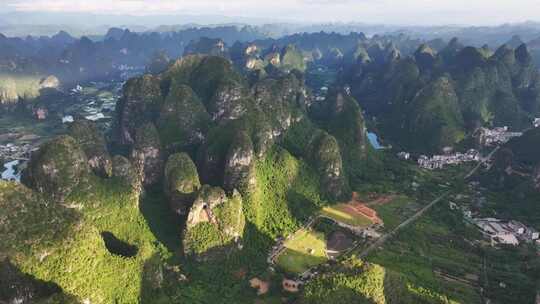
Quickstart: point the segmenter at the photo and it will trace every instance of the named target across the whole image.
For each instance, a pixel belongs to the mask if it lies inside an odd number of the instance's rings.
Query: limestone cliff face
[[[209,105],[209,111],[214,121],[221,121],[238,119],[240,117],[247,111],[247,106],[246,102],[247,96],[247,92],[245,88],[244,89],[240,83],[230,83],[228,84],[223,84],[219,86],[213,96]]]
[[[70,124],[68,131],[69,135],[75,139],[86,154],[90,168],[98,175],[104,177],[110,177],[112,174],[112,160],[107,150],[105,138],[94,122],[88,120],[80,119]]]
[[[236,189],[244,193],[251,187],[255,186],[255,179],[253,175],[253,167],[255,159],[255,155],[251,139],[246,132],[240,132],[235,137],[232,142],[226,157],[224,176],[224,188],[229,191]]]
[[[164,176],[164,191],[168,198],[172,210],[177,214],[186,214],[189,210],[201,186],[196,166],[191,159],[186,153],[177,153],[170,156],[166,162]]]
[[[152,123],[147,123],[136,130],[135,140],[133,148],[131,152],[131,159],[144,185],[146,186],[154,184],[160,181],[163,171],[163,160],[162,149],[158,131]]]
[[[321,187],[327,196],[332,199],[341,199],[348,195],[348,183],[343,170],[343,163],[338,142],[336,138],[323,131],[316,137],[312,141],[309,146],[311,153],[312,162],[315,164],[320,174]]]
[[[60,136],[42,145],[39,150],[33,153],[30,160],[27,168],[23,172],[22,180],[24,184],[38,192],[51,196],[54,200],[63,201],[79,183],[83,181],[88,175],[90,171],[87,157],[83,150],[74,138],[67,136]]]
[[[185,254],[193,257],[198,260],[217,259],[224,256],[223,253],[236,249],[241,248],[240,242],[244,233],[245,221],[242,205],[242,197],[236,190],[231,197],[227,197],[225,191],[218,187],[212,187],[206,185],[202,187],[189,212],[183,241]]]

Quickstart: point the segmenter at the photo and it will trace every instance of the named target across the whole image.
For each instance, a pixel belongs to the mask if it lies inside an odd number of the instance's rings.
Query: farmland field
[[[373,222],[369,218],[364,215],[360,213],[356,212],[350,208],[348,204],[337,204],[339,205],[324,207],[321,211],[321,215],[332,219],[339,222],[345,223],[345,224],[357,227],[365,227],[370,226]]]
[[[301,273],[312,267],[323,263],[327,261],[326,248],[326,241],[323,233],[317,232],[310,230],[301,229],[295,233],[293,237],[286,241],[284,245],[285,249],[277,258],[277,265],[284,270],[291,273]]]
[[[383,204],[375,204],[370,206],[376,210],[378,214],[384,222],[384,227],[388,230],[392,230],[402,222],[408,218],[421,208],[418,204],[412,201],[409,197],[401,195],[395,197],[390,201],[386,202]]]

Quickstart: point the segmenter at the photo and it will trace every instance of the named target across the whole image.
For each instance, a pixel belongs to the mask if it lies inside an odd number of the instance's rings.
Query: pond
[[[19,181],[20,183],[21,175],[16,168],[19,163],[19,160],[14,160],[3,164],[5,165],[4,166],[4,170],[2,172],[1,177],[3,180],[7,180],[10,181],[12,180]]]
[[[383,149],[384,148],[380,143],[378,139],[378,135],[372,132],[368,132],[368,138],[371,145],[377,150]]]

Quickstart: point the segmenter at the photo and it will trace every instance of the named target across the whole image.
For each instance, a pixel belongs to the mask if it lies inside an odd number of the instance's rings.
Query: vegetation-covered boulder
[[[69,125],[68,130],[69,135],[74,138],[85,153],[87,157],[90,168],[98,175],[104,177],[110,177],[112,173],[112,161],[107,149],[105,138],[94,122],[83,119],[79,119]]]
[[[311,152],[311,158],[320,175],[321,188],[328,198],[336,200],[346,199],[350,195],[350,191],[347,179],[343,167],[343,163],[338,142],[335,137],[323,131],[313,138],[309,148]]]
[[[49,75],[49,76],[42,78],[39,83],[39,88],[42,89],[58,89],[60,85],[60,81],[59,80],[56,76],[52,75]]]
[[[22,180],[27,186],[56,200],[62,201],[81,182],[87,177],[90,171],[87,157],[83,150],[74,138],[66,135],[63,135],[43,144],[40,149],[33,153],[27,167],[23,172]]]
[[[119,155],[115,155],[112,159],[112,177],[118,178],[138,192],[141,186],[141,180],[136,169],[132,164],[129,159],[123,156]]]
[[[218,187],[213,187],[205,185],[200,191],[189,212],[183,242],[185,254],[193,257],[199,260],[222,258],[224,254],[232,250],[241,248],[240,241],[244,234],[245,222],[243,211],[242,196],[235,190],[231,197],[227,197],[225,191]]]
[[[124,85],[123,96],[118,102],[116,108],[116,134],[120,144],[130,145],[134,144],[136,129],[145,123],[153,121],[159,112],[159,106],[163,100],[160,85],[160,80],[157,76],[145,75],[140,77],[131,79]]]
[[[163,169],[163,153],[159,134],[155,126],[151,123],[146,123],[138,128],[136,131],[135,140],[131,153],[131,160],[145,186],[155,184],[161,180]]]
[[[170,156],[166,162],[164,176],[164,190],[169,200],[170,205],[173,211],[178,214],[184,214],[188,212],[201,186],[196,166],[187,153],[177,153]]]
[[[294,45],[288,45],[282,50],[281,57],[281,68],[289,71],[295,69],[302,72],[306,70],[306,64],[302,52],[297,49]]]
[[[173,150],[176,148],[185,148],[199,145],[204,139],[210,124],[210,116],[207,112],[205,107],[197,95],[189,86],[173,81],[169,90],[169,93],[163,102],[157,123],[158,130],[164,146],[169,150]]]

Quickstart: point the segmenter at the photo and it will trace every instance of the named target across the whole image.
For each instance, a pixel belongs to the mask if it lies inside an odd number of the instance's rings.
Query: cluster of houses
[[[422,168],[433,170],[434,169],[441,169],[448,165],[455,165],[464,163],[469,162],[480,161],[481,157],[479,151],[474,149],[470,149],[465,153],[457,152],[452,154],[442,155],[435,155],[430,158],[424,154],[420,156],[417,161],[419,166]],[[407,155],[402,155],[402,157],[398,156],[398,157],[403,158]]]
[[[533,126],[536,128],[540,127],[540,118],[535,118],[533,122]]]
[[[324,86],[320,88],[319,92],[316,92],[315,95],[315,101],[319,102],[324,101],[326,100],[326,96],[328,91],[329,90],[327,86]]]
[[[502,127],[497,127],[493,129],[484,128],[480,128],[477,132],[477,136],[481,145],[486,146],[492,146],[506,143],[511,139],[515,137],[519,137],[524,134],[521,132],[511,132],[507,126]]]
[[[409,160],[411,158],[411,154],[409,152],[405,152],[404,151],[397,153],[397,155],[398,159],[405,160]]]
[[[476,219],[471,219],[472,223],[479,228],[483,235],[490,239],[492,245],[502,244],[516,246],[522,243],[532,243],[534,242],[539,243],[539,232],[532,228],[527,226],[520,222],[512,220],[506,221],[494,218],[480,218]]]
[[[24,159],[29,158],[31,153],[35,148],[33,145],[29,144],[16,145],[12,143],[9,143],[4,145],[0,145],[0,159]]]

